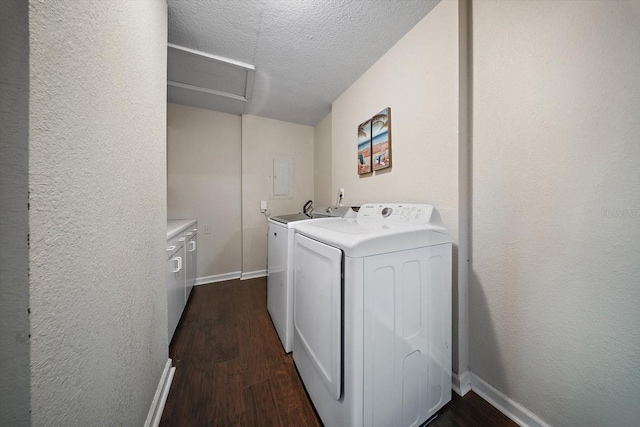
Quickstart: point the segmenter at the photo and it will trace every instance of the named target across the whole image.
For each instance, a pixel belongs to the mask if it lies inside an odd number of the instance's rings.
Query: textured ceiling
[[[169,101],[236,114],[249,114],[313,126],[330,111],[331,103],[434,7],[441,0],[169,0],[169,43],[254,65],[256,70],[252,96],[248,103],[212,94],[195,92],[185,88],[168,87]]]

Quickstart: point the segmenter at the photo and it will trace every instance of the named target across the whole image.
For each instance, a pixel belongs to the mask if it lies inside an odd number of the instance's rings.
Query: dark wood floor
[[[321,426],[320,422],[305,392],[290,355],[285,355],[266,308],[266,279],[260,278],[246,281],[237,280],[195,287],[170,345],[170,355],[176,370],[161,421],[162,426]],[[453,399],[429,426],[516,426],[514,423],[474,393],[470,392],[462,398],[453,393]]]

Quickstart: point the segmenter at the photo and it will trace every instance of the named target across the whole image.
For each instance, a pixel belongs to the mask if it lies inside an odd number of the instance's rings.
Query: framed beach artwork
[[[358,127],[358,136],[357,141],[358,145],[357,150],[357,156],[358,174],[360,175],[372,172],[371,157],[371,125],[372,121],[371,119],[361,123]]]
[[[372,169],[375,171],[391,167],[391,125],[390,108],[388,107],[375,115],[371,118],[371,147]]]

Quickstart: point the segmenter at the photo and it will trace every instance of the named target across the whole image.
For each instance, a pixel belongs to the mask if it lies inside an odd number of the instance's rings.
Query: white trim
[[[248,71],[255,71],[255,66],[250,64],[228,58],[223,57],[196,50],[170,43],[167,43],[168,48],[178,50],[217,61],[225,64],[244,69]]]
[[[248,102],[250,99],[251,101],[254,84],[255,74],[255,70],[254,70],[247,72],[247,79],[245,89],[245,98]]]
[[[533,427],[548,427],[549,425],[523,406],[509,398],[482,379],[471,372],[471,384],[473,391],[483,398],[520,426]]]
[[[230,280],[238,279],[242,276],[240,271],[231,272],[222,274],[200,277],[196,279],[195,286],[225,281]]]
[[[471,179],[471,134],[472,78],[470,69],[471,59],[471,0],[460,0],[458,4],[458,51],[459,55],[458,84],[459,103],[458,116],[458,201],[458,212],[457,285],[457,299],[454,312],[457,317],[457,331],[454,344],[455,352],[457,359],[453,361],[453,366],[456,371],[464,373],[469,371],[469,308],[470,256],[471,241],[470,236],[470,209],[472,184]],[[467,390],[463,384],[462,390],[463,394],[470,390],[470,378],[466,378]]]
[[[158,385],[145,422],[143,427],[155,427],[159,426],[163,411],[170,388],[175,371],[175,367],[172,367],[172,359],[169,358],[167,361]]]
[[[244,280],[267,276],[267,271],[266,269],[260,270],[248,272],[244,273],[239,271],[221,274],[217,275],[207,276],[197,278],[195,285],[196,286],[224,281],[237,279]]]
[[[471,374],[468,370],[461,373],[463,374],[458,374],[454,372],[452,374],[452,388],[459,396],[463,396],[468,393],[471,389]]]
[[[260,277],[264,277],[267,276],[267,271],[268,270],[264,269],[263,270],[259,270],[250,272],[243,272],[240,279],[242,280],[246,280]]]
[[[171,80],[167,80],[167,85],[180,88],[191,90],[199,92],[211,94],[228,98],[244,102],[249,101],[246,97],[227,92],[223,92],[212,89],[202,87],[173,81]]]

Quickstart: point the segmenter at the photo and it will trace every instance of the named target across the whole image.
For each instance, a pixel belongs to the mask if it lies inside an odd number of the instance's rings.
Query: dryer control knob
[[[392,212],[392,208],[385,207],[387,208],[383,208],[382,212],[381,212],[383,217],[388,217]]]

